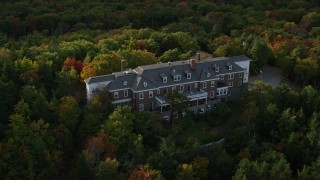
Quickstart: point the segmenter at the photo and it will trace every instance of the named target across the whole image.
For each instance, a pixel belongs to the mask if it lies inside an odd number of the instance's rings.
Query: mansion
[[[161,114],[165,120],[169,120],[170,114],[170,105],[166,101],[166,95],[171,92],[177,91],[185,96],[189,99],[189,110],[196,114],[201,114],[214,108],[218,103],[238,98],[248,82],[250,61],[249,57],[243,56],[225,57],[211,58],[200,60],[199,55],[197,59],[184,60],[180,61],[154,64],[150,65],[140,66],[134,69],[131,69],[106,75],[90,77],[84,80],[86,84],[87,100],[91,99],[93,95],[101,89],[106,87],[113,97],[112,105],[117,106],[128,105],[132,106],[134,110],[139,111],[157,112]]]

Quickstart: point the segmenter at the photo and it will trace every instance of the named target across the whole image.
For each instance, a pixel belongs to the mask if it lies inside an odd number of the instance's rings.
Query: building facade
[[[87,95],[87,100],[91,99],[93,95],[101,89],[106,87],[113,97],[112,105],[117,106],[128,105],[132,106],[134,110],[140,111],[157,112],[161,114],[165,119],[169,119],[170,110],[170,106],[166,100],[167,94],[174,91],[178,91],[189,99],[189,110],[196,114],[200,114],[212,109],[218,103],[238,98],[248,82],[249,75],[250,59],[245,56],[236,56],[232,57],[227,57],[211,58],[203,60],[197,59],[184,60],[180,61],[141,66],[121,72],[116,72],[108,75],[96,76],[85,79]]]

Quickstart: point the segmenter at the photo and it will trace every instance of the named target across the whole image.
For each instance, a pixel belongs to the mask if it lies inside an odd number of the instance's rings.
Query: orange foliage
[[[277,37],[279,38],[275,38],[275,40],[271,45],[272,49],[276,50],[280,48],[282,44],[285,44],[286,48],[291,49],[291,50],[297,46],[297,42],[293,40],[289,39],[284,39]]]
[[[97,161],[106,159],[107,157],[114,158],[115,158],[116,146],[112,143],[110,142],[109,138],[105,133],[101,132],[96,135],[98,136],[93,136],[86,139],[85,144],[85,150],[94,155],[94,157],[96,157],[99,159],[96,159]]]
[[[89,63],[85,63],[84,61],[83,66],[83,68],[80,75],[82,79],[85,79],[96,75],[96,71],[93,66]]]
[[[143,40],[136,40],[135,45],[137,49],[144,50],[146,49],[145,45],[145,41]]]
[[[137,167],[133,170],[131,172],[129,178],[129,180],[150,180],[152,179],[150,173],[144,169],[142,169],[144,168],[140,166],[138,167]]]
[[[73,58],[68,58],[64,61],[63,68],[64,68],[69,71],[72,67],[75,68],[75,71],[76,69],[79,74],[82,71],[83,67],[83,62],[78,60],[76,60]]]
[[[93,167],[97,166],[100,162],[105,160],[107,158],[115,158],[115,156],[116,148],[114,144],[110,142],[109,138],[106,134],[101,132],[96,136],[92,136],[86,139],[84,143],[84,147],[83,152],[85,155],[87,162]]]

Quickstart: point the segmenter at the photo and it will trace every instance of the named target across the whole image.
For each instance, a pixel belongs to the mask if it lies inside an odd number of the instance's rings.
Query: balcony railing
[[[202,99],[207,98],[208,94],[207,92],[201,89],[198,91],[193,91],[187,92],[182,95],[185,95],[188,99],[189,97],[190,101],[198,99]]]

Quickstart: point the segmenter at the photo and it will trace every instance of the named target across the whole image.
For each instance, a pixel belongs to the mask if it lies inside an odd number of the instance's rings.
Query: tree
[[[108,118],[105,123],[105,124],[102,125],[102,131],[109,135],[111,142],[115,144],[118,149],[118,154],[122,156],[123,153],[128,151],[129,144],[131,143],[132,138],[134,138],[132,132],[133,119],[135,118],[134,114],[129,106],[121,106],[123,107],[118,107]]]
[[[64,96],[69,96],[74,94],[74,90],[72,88],[72,80],[69,73],[65,71],[61,71],[59,72],[58,72],[56,80],[57,86],[57,87],[54,91],[55,96],[58,98],[60,98]]]
[[[181,94],[177,91],[172,91],[174,92],[170,92],[166,97],[166,101],[170,104],[170,113],[171,115],[170,120],[172,123],[173,119],[173,114],[176,113],[182,117],[182,114],[184,110],[186,110],[189,105],[189,101],[187,97]]]
[[[251,101],[255,101],[257,105],[257,107],[263,107],[270,103],[273,99],[272,88],[271,84],[269,84],[259,80],[257,80],[252,83],[249,84],[248,90],[250,91],[250,95],[249,97],[245,96],[242,97],[246,103],[250,102]]]
[[[318,69],[318,64],[315,60],[311,58],[306,58],[308,59],[298,60],[296,61],[296,65],[294,69],[294,71],[296,74],[296,80],[298,80],[302,81],[302,85],[306,85],[311,79],[315,79],[317,75]]]
[[[105,121],[105,117],[107,117],[111,114],[114,109],[113,105],[111,103],[113,99],[110,94],[108,90],[104,87],[100,92],[96,93],[90,100],[87,105],[87,107],[84,112],[84,117],[82,121],[80,123],[79,128],[77,132],[79,141],[80,141],[91,135],[96,134],[100,128],[100,127]]]
[[[307,86],[306,86],[302,89],[300,97],[300,101],[302,106],[303,111],[307,118],[312,116],[313,113],[318,111],[320,107],[319,98],[320,98],[319,93],[315,88],[309,85]]]
[[[147,171],[141,166],[139,166],[137,167],[130,172],[129,180],[138,180],[136,179],[143,180],[150,180],[152,179],[151,176],[148,171]]]
[[[176,168],[177,164],[177,161],[174,155],[175,149],[175,145],[171,138],[166,138],[168,139],[164,139],[160,145],[160,151],[155,153],[147,159],[148,163],[153,167],[161,171],[161,173],[165,176],[163,177],[169,178],[167,179],[173,178],[174,172]]]
[[[177,168],[177,172],[176,179],[181,180],[187,179],[191,180],[195,180],[196,178],[194,177],[195,173],[193,170],[193,166],[190,164],[179,164]]]
[[[256,118],[260,110],[257,106],[255,102],[250,102],[246,105],[245,110],[246,122],[247,128],[249,131],[249,133],[253,133],[254,138],[255,136],[255,134]]]
[[[17,98],[17,88],[15,84],[11,81],[7,82],[3,80],[0,77],[0,92],[1,90],[0,97],[0,118],[6,120],[9,114],[10,107],[14,104]]]
[[[69,57],[71,57],[79,60],[83,60],[89,52],[94,54],[99,51],[95,44],[93,44],[93,43],[83,39],[79,39],[81,40],[76,40],[68,42],[61,42],[59,45],[60,54],[61,58],[65,60],[66,59]]]
[[[96,167],[95,174],[95,179],[100,180],[112,179],[116,179],[116,178],[120,164],[116,159],[106,158],[105,160],[100,162],[98,166]]]
[[[116,149],[115,145],[110,142],[109,138],[105,133],[101,132],[96,136],[88,137],[85,142],[85,146],[83,152],[85,154],[87,162],[91,167],[94,167],[98,165],[101,161],[106,159],[109,158],[115,158],[116,154],[115,156]]]
[[[100,54],[95,57],[91,63],[92,68],[93,68],[96,75],[100,75],[111,74],[112,72],[116,72],[121,70],[121,61],[124,59],[120,53],[113,51],[108,54]]]
[[[76,179],[82,180],[93,179],[94,175],[92,170],[87,161],[84,154],[80,154],[77,160],[76,166],[74,170],[73,171],[73,177]]]
[[[284,110],[281,115],[277,122],[277,125],[279,129],[280,136],[282,137],[286,137],[290,134],[296,130],[297,126],[296,122],[296,118],[295,114],[293,114],[291,109],[289,108],[285,110]]]
[[[273,54],[272,52],[265,41],[261,39],[257,38],[253,41],[252,49],[251,47],[250,52],[250,53],[253,58],[255,65],[257,65],[260,69],[269,61],[274,59]]]
[[[58,113],[60,122],[66,127],[67,127],[72,134],[74,134],[78,125],[79,121],[80,107],[79,109],[78,104],[74,97],[70,96],[65,96],[60,99],[60,103],[58,106]]]
[[[80,74],[80,75],[83,80],[93,76],[97,75],[97,73],[93,65],[94,64],[88,63],[84,63],[83,66],[83,68]]]
[[[15,105],[14,109],[16,114],[19,114],[27,120],[30,120],[31,114],[30,106],[22,99],[23,100],[21,100]]]
[[[207,179],[208,172],[208,168],[209,162],[208,158],[204,157],[198,157],[194,158],[191,164],[192,166],[192,168],[195,174],[194,176],[200,179]]]
[[[160,62],[172,62],[176,61],[181,60],[180,57],[181,52],[176,48],[174,49],[170,49],[164,52],[159,59]]]
[[[319,157],[316,161],[312,162],[313,163],[309,166],[305,166],[305,164],[303,168],[300,172],[300,170],[298,170],[298,178],[302,180],[315,179],[319,179],[320,175],[320,170],[319,172],[320,166],[320,161]]]
[[[60,145],[52,135],[51,133],[49,124],[42,120],[27,122],[23,116],[19,114],[13,114],[10,118],[9,128],[1,148],[0,171],[0,175],[2,179],[8,178],[17,179],[22,179],[26,178],[31,179],[49,179],[54,176],[57,177],[61,159]]]
[[[302,45],[300,45],[296,46],[291,52],[290,55],[292,59],[303,59],[307,58],[307,52],[306,54],[307,50],[306,47]]]
[[[251,160],[245,158],[240,161],[238,168],[235,175],[232,178],[235,180],[246,179],[250,180],[251,179],[290,179],[291,177],[291,173],[292,173],[289,165],[285,159],[282,154],[279,154],[273,151],[268,151],[260,156],[260,160],[258,161],[249,161]]]
[[[156,64],[158,61],[154,53],[149,52],[146,50],[123,50],[119,52],[127,61],[128,65],[129,68],[133,68],[144,65],[152,64]]]
[[[82,61],[77,60],[74,58],[68,58],[64,61],[63,66],[63,68],[68,71],[70,71],[73,67],[79,74],[82,71],[83,65]]]

